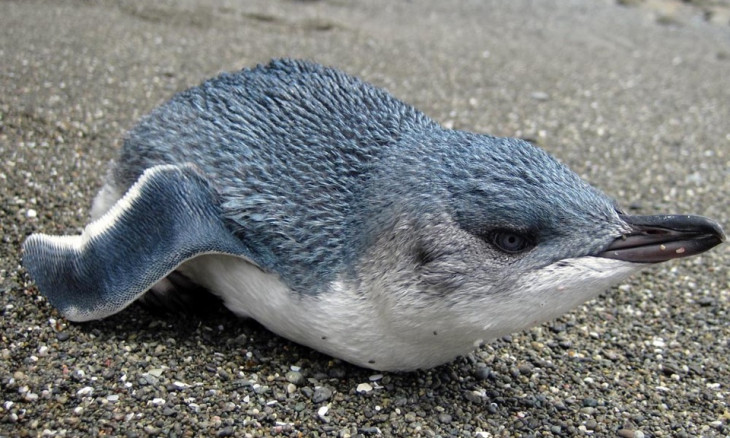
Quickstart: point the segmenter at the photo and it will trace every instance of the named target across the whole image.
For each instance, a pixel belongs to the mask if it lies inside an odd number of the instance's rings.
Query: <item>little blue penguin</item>
[[[704,217],[683,215],[638,216],[625,214],[612,199],[584,181],[544,151],[523,140],[446,129],[385,91],[337,70],[307,61],[281,59],[262,66],[222,75],[180,93],[142,119],[125,137],[124,144],[91,208],[91,221],[79,236],[30,235],[23,244],[23,264],[46,299],[71,321],[86,321],[114,315],[147,293],[163,301],[174,297],[181,279],[210,291],[237,315],[253,318],[276,334],[354,364],[378,370],[405,371],[442,365],[488,341],[556,317],[591,298],[645,265],[704,252],[726,240],[720,225]]]

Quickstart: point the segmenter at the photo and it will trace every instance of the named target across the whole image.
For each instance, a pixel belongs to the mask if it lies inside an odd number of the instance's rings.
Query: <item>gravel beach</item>
[[[339,68],[386,89],[448,127],[531,139],[636,214],[671,213],[702,214],[730,229],[730,31],[728,2],[620,1],[387,1],[349,2],[334,0],[175,1],[109,0],[0,1],[0,191],[3,245],[0,254],[0,437],[53,436],[439,436],[484,437],[511,436],[730,437],[730,245],[725,244],[703,255],[652,267],[556,321],[503,338],[449,364],[424,372],[381,374],[344,363],[278,337],[256,324],[215,309],[200,315],[159,315],[135,305],[106,320],[82,324],[67,322],[40,296],[20,264],[20,244],[29,233],[78,234],[86,223],[89,206],[125,133],[142,116],[177,92],[224,71],[232,71],[283,56],[310,59]]]

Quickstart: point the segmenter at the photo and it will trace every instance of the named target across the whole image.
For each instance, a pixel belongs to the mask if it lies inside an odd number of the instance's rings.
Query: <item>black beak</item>
[[[602,252],[597,256],[637,263],[656,263],[698,254],[706,251],[725,241],[725,236],[719,224],[703,216],[680,215],[629,216],[622,215],[621,218],[632,227],[631,232],[616,239]]]

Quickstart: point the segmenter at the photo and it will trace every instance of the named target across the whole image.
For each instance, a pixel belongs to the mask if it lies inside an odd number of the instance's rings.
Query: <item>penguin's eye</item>
[[[531,247],[532,245],[531,239],[527,236],[511,231],[497,231],[492,236],[492,242],[495,247],[504,252],[514,254],[522,252]]]

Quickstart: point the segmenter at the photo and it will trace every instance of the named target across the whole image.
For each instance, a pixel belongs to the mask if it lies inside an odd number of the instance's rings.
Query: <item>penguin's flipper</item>
[[[88,225],[80,236],[52,236],[41,234],[33,234],[23,243],[23,263],[44,296],[70,321],[83,321],[102,318],[118,312],[130,304],[184,262],[201,254],[212,253],[227,254],[246,257],[249,252],[243,242],[232,234],[221,218],[216,193],[192,166],[159,165],[146,170],[138,180],[116,204],[102,217]]]

